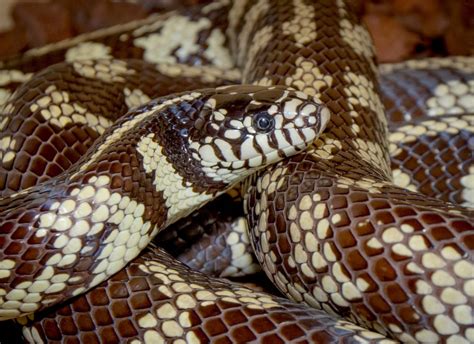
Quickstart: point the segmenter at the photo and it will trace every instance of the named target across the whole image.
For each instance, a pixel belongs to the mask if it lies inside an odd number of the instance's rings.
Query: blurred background
[[[474,55],[474,0],[353,0],[357,4],[374,39],[379,62],[395,62],[416,57],[458,55]],[[28,49],[71,37],[78,34],[144,17],[153,12],[160,12],[212,1],[208,0],[28,0],[0,0],[0,58],[20,53]]]

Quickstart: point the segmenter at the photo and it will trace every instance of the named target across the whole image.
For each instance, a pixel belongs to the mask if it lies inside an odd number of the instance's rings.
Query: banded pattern
[[[281,291],[294,300],[304,302],[333,314],[339,314],[359,324],[404,341],[468,341],[473,339],[471,331],[472,320],[459,317],[467,308],[456,308],[470,298],[470,275],[464,271],[472,271],[472,218],[469,211],[406,191],[391,184],[386,135],[386,122],[376,90],[372,51],[365,46],[363,35],[356,35],[361,29],[347,4],[320,1],[315,5],[314,20],[336,30],[321,30],[317,40],[306,43],[304,55],[310,60],[306,68],[315,61],[324,82],[313,85],[314,94],[332,109],[331,123],[323,136],[316,142],[313,150],[271,167],[260,174],[258,182],[250,189],[247,201],[251,237],[257,257],[269,277]],[[265,84],[273,73],[274,52],[285,54],[275,47],[285,45],[284,41],[271,40],[255,61],[255,68],[244,80]],[[439,271],[446,271],[463,291],[452,297],[448,289],[430,277]],[[296,82],[292,77],[280,78],[276,76],[272,81],[308,91],[309,84]],[[272,24],[266,21],[280,14],[278,23],[285,23],[284,14],[272,8],[268,12],[273,14],[256,23],[256,31]],[[434,310],[423,299],[424,292],[443,305]],[[287,42],[287,49],[297,51],[300,42]],[[417,282],[427,287],[416,288]],[[293,75],[291,68],[285,75]],[[454,257],[448,254],[454,250]]]
[[[128,110],[143,104],[151,99],[173,93],[205,87],[214,87],[220,84],[229,84],[233,79],[227,80],[211,76],[219,70],[201,69],[210,75],[204,79],[197,73],[199,69],[194,67],[194,74],[188,70],[182,73],[178,84],[173,77],[158,71],[154,65],[138,60],[99,60],[95,61],[77,62],[73,65],[66,63],[57,64],[37,74],[33,80],[27,82],[17,89],[4,108],[0,116],[0,196],[36,185],[65,171],[82,157],[103,131]],[[183,70],[178,65],[175,70]]]
[[[474,64],[467,58],[452,58],[452,65],[446,66],[441,59],[431,59],[429,64],[410,62],[393,66],[382,68],[381,90],[387,96],[383,98],[390,125],[389,129],[392,134],[389,136],[393,178],[396,185],[418,191],[426,195],[469,207],[474,206],[472,197],[474,162],[469,143],[473,138],[474,110]]]
[[[413,66],[411,61],[407,62],[403,70],[401,65],[396,65],[396,70],[388,73],[386,64],[381,68],[382,74],[380,79],[381,89],[381,97],[387,111],[390,132],[389,139],[393,180],[396,185],[453,203],[467,205],[472,194],[473,185],[470,181],[474,162],[468,143],[473,137],[472,133],[473,117],[467,114],[469,108],[461,107],[464,114],[456,115],[443,114],[434,118],[427,115],[429,108],[425,100],[437,97],[436,91],[446,78],[462,89],[467,89],[470,79],[468,59],[454,59],[449,67],[443,65],[442,60],[432,59],[429,66],[438,65],[438,69],[427,69],[423,66]],[[211,225],[203,240],[189,247],[195,240],[196,232],[202,233],[201,224],[217,220],[218,215],[214,216],[209,209],[203,208],[204,218],[195,217],[192,224],[189,219],[182,225],[168,229],[159,236],[157,242],[167,241],[176,238],[174,242],[188,242],[186,255],[178,255],[179,251],[173,250],[174,246],[168,243],[164,246],[186,264],[195,264],[195,259],[204,255],[204,252],[211,252],[213,259],[207,254],[205,261],[207,266],[212,266],[211,272],[218,276],[226,268],[220,261],[220,255],[226,255],[230,248],[224,244],[230,232],[226,229],[238,216],[223,219]],[[187,233],[194,233],[191,238]],[[459,61],[465,61],[461,66]],[[414,73],[418,78],[413,78]],[[222,267],[216,270],[216,266]]]
[[[99,139],[82,159],[61,175],[35,187],[10,195],[0,200],[0,222],[2,230],[1,318],[8,319],[35,312],[88,290],[113,275],[139,254],[159,230],[187,215],[254,171],[306,148],[324,128],[329,118],[326,108],[310,100],[306,94],[277,87],[244,86],[240,85],[195,91],[159,98],[126,114]],[[239,136],[228,137],[227,132],[234,131],[235,123],[239,123]],[[240,149],[231,149],[231,142]],[[282,143],[280,136],[289,138]],[[22,242],[31,242],[28,247]]]
[[[470,145],[474,135],[474,114],[469,114],[454,116],[443,116],[435,120],[431,119],[417,120],[408,125],[393,126],[394,133],[390,135],[390,152],[392,156],[392,170],[394,182],[397,186],[407,188],[413,191],[419,191],[426,195],[467,207],[474,207],[472,192],[474,187],[474,159]]]
[[[241,203],[225,194],[205,206],[188,217],[177,222],[160,233],[154,241],[179,260],[191,268],[215,277],[234,277],[247,276],[261,270],[260,266],[253,256],[253,251],[249,241],[247,229],[247,224],[242,212]]]
[[[24,329],[25,338],[30,342],[41,342],[45,340],[50,343],[76,341],[92,343],[105,342],[157,343],[240,342],[258,341],[265,343],[284,343],[290,341],[340,343],[362,343],[374,341],[385,344],[395,343],[378,334],[301,305],[297,305],[285,299],[275,297],[227,282],[210,278],[189,269],[178,262],[159,249],[153,249],[147,251],[104,284],[90,292],[87,297],[78,298],[71,304],[58,309],[53,316],[47,316],[41,320],[41,326]]]
[[[95,51],[95,57],[140,57],[150,62],[213,64],[226,68],[239,67],[244,83],[291,86],[315,98],[317,104],[325,104],[331,111],[330,122],[326,131],[309,151],[262,172],[254,183],[250,183],[246,201],[253,246],[268,275],[280,290],[293,299],[342,317],[402,341],[440,342],[464,342],[473,340],[472,323],[465,300],[472,296],[472,221],[468,210],[397,187],[392,182],[386,120],[379,94],[372,46],[351,2],[322,0],[317,2],[260,0],[255,2],[223,0],[195,10],[174,13],[111,29],[30,52],[24,59],[6,61],[3,68],[22,70],[11,81],[29,77],[29,73],[53,61],[67,60],[85,67],[78,72],[83,77],[100,77],[102,70],[96,71],[89,62],[73,62],[76,58]],[[182,325],[176,317],[183,309],[176,302],[159,313],[160,302],[151,296],[153,309],[142,322],[129,311],[122,314],[128,325],[104,325],[113,328],[114,337],[108,337],[110,330],[91,335],[86,325],[69,308],[60,315],[42,315],[31,330],[25,327],[25,335],[31,340],[62,338],[73,327],[74,335],[87,333],[94,340],[120,340],[134,336],[145,342],[193,339],[200,341],[214,338],[208,330],[216,329],[225,319],[223,307],[217,299],[207,300],[219,305],[211,311],[218,321],[209,327],[196,323],[197,329],[204,332],[203,337],[186,338],[186,318]],[[272,340],[285,340],[302,337],[299,333],[314,331],[313,342],[330,336],[339,341],[385,341],[381,336],[369,331],[349,339],[346,332],[338,332],[341,323],[329,321],[329,332],[294,310],[305,307],[278,301],[278,305],[297,323],[300,330],[262,325],[272,319],[272,307],[260,309],[262,317],[242,327],[254,334],[259,329]],[[202,179],[219,184],[233,177],[228,167],[238,168],[266,162],[262,159],[242,165],[233,160],[237,150],[211,139],[194,145],[194,158],[208,165]],[[151,138],[142,137],[139,145],[142,159],[149,170],[163,160],[160,149]],[[162,287],[176,274],[188,288],[193,276],[167,271],[176,264],[160,257],[167,265],[140,271],[157,277]],[[87,158],[77,172],[83,173],[98,164],[99,156],[107,150],[99,151]],[[159,192],[172,196],[175,185],[184,185],[179,176],[160,186]],[[469,108],[470,96],[454,84],[455,101]],[[289,108],[308,112],[303,95],[287,104]],[[217,122],[226,114],[211,101],[207,105],[214,109],[209,115]],[[90,298],[92,292],[76,300],[87,310],[97,297]],[[4,146],[7,163],[14,158],[9,152],[17,147],[10,139]],[[261,301],[239,300],[234,302],[240,310],[249,308],[247,301],[261,307]],[[128,271],[122,281],[130,291],[136,280]],[[435,115],[447,102],[429,101]],[[274,135],[273,140],[279,144],[288,140],[292,135]],[[140,101],[145,100],[143,94],[130,89],[127,93]],[[183,294],[173,289],[168,297],[174,300]],[[467,119],[456,119],[449,124],[459,130],[459,122]],[[96,322],[103,318],[92,312],[88,316]],[[345,323],[344,328],[359,331],[359,327]],[[151,288],[141,295],[157,296]],[[470,63],[462,59],[455,62],[462,67]],[[313,317],[322,313],[304,308]],[[28,198],[32,190],[14,197]],[[182,215],[177,201],[173,213]],[[101,286],[110,292],[112,285],[106,282]],[[226,129],[228,139],[238,137]],[[245,311],[244,323],[253,316]],[[236,331],[227,322],[224,330]],[[114,312],[113,319],[122,318],[121,313]],[[225,42],[231,47],[232,53],[223,48]],[[61,177],[50,183],[60,186]],[[172,170],[174,176],[186,168]],[[12,264],[5,259],[7,273]],[[259,143],[260,151],[269,145]],[[107,149],[115,148],[104,140]],[[141,331],[150,324],[153,330]],[[177,32],[172,32],[171,26],[178,26]],[[226,164],[216,167],[222,158]],[[236,127],[247,126],[242,120]],[[264,120],[259,124],[264,127],[269,123]],[[405,67],[395,66],[391,70],[399,70]],[[214,132],[223,132],[209,125]],[[168,39],[176,34],[179,39]]]
[[[89,59],[141,59],[153,64],[159,63],[164,65],[160,68],[162,73],[170,66],[170,74],[176,74],[180,67],[176,67],[175,63],[190,65],[216,65],[234,73],[238,71],[232,71],[234,63],[225,44],[225,36],[221,29],[227,26],[227,18],[221,14],[228,12],[231,5],[229,1],[219,1],[219,5],[213,4],[202,7],[195,7],[175,12],[152,15],[145,19],[133,21],[129,23],[110,27],[77,36],[69,40],[63,41],[32,49],[21,55],[0,61],[0,68],[8,72],[2,73],[2,87],[7,90],[26,80],[17,80],[31,77],[30,73],[39,71],[55,63],[68,62]]]

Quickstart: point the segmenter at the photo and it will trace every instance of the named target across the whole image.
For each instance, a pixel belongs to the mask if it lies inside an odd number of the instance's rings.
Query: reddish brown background
[[[474,55],[474,0],[354,0],[358,3],[364,19],[374,38],[379,62],[393,62],[415,57],[457,55]],[[10,55],[20,53],[32,47],[39,46],[103,27],[145,17],[152,12],[158,12],[210,1],[211,0],[114,0],[38,0],[34,1],[14,0],[2,0],[0,4],[0,22],[7,23],[9,19],[13,23],[4,31],[0,33],[0,58]]]

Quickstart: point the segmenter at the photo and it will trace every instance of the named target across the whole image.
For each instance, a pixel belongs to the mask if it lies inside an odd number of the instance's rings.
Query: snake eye
[[[266,132],[265,133],[270,131],[274,128],[275,122],[274,118],[266,112],[262,112],[257,114],[254,119],[254,125],[258,131],[262,132]]]

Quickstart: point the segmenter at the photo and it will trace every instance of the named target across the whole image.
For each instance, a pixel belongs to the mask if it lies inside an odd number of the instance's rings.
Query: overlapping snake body
[[[199,58],[199,47],[185,41],[182,46],[166,46],[165,62],[212,62],[229,68],[233,65],[222,52],[219,42],[225,41],[202,15],[208,15],[213,24],[228,20],[227,34],[244,82],[263,85],[284,84],[314,96],[331,109],[331,120],[326,131],[310,150],[263,172],[246,196],[253,243],[257,251],[257,257],[280,290],[293,299],[344,317],[363,326],[403,341],[462,343],[473,340],[471,308],[467,301],[472,295],[472,223],[467,210],[394,186],[391,181],[386,121],[378,94],[373,53],[365,32],[348,3],[341,1],[277,1],[261,0],[256,2],[240,1],[221,1],[189,16],[192,25],[185,37],[196,36],[201,26],[208,43]],[[382,336],[314,310],[193,273],[172,260],[159,249],[136,258],[125,270],[75,302],[40,317],[38,323],[24,332],[29,341],[66,341],[79,334],[82,340],[113,342],[138,338],[145,342],[175,341],[244,340],[280,341],[307,338],[315,342],[384,340]],[[135,57],[139,48],[148,62],[160,62],[161,51],[152,50],[159,44],[165,44],[171,21],[182,22],[186,16],[178,14],[116,31],[90,37],[91,42],[79,42],[78,46],[64,44],[29,53],[26,59],[36,60],[35,54],[48,54],[58,61],[88,47],[97,47],[110,41],[119,46],[135,45],[133,50],[100,48],[110,57]],[[73,62],[74,71],[83,77],[117,85],[133,72],[111,60],[109,73],[93,62]],[[17,143],[10,138],[3,156],[4,164],[17,170],[24,168],[12,155]],[[39,99],[33,110],[45,117],[54,117],[55,112],[48,101]],[[148,97],[134,89],[128,89],[128,100]],[[222,181],[227,174],[227,165],[209,178]],[[122,186],[133,189],[134,169],[124,168],[131,181]],[[90,325],[103,320],[104,333],[96,334]],[[56,89],[45,90],[50,103],[57,101]],[[13,179],[7,184],[19,191],[23,182]],[[27,180],[24,185],[35,184],[39,180]],[[83,321],[75,320],[76,313],[81,313]],[[23,296],[22,292],[14,292],[13,297]],[[61,275],[55,283],[62,287]],[[213,156],[208,167],[218,160]],[[103,183],[99,178],[88,183]],[[88,164],[102,166],[90,159]],[[8,125],[15,128],[14,118]],[[122,290],[135,290],[130,295]],[[25,267],[26,276],[32,272]],[[67,123],[65,129],[75,126]]]
[[[329,118],[328,110],[309,100],[306,94],[277,87],[239,86],[223,86],[215,90],[207,89],[161,98],[131,112],[119,120],[91,149],[77,164],[56,178],[20,193],[10,195],[0,200],[2,237],[7,246],[2,252],[2,306],[0,313],[4,320],[34,312],[92,288],[121,269],[139,253],[161,229],[187,215],[254,171],[304,149],[323,129]],[[25,268],[34,271],[34,280],[20,276]],[[19,250],[23,242],[31,242],[30,246]]]

